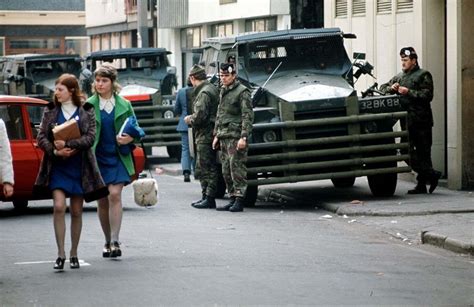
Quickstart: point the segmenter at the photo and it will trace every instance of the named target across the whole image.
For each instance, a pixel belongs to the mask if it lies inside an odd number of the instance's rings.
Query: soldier
[[[231,200],[226,206],[217,208],[220,211],[225,211],[238,212],[243,211],[244,204],[243,199],[245,195],[247,187],[247,170],[246,165],[248,149],[248,137],[251,132],[254,116],[250,96],[250,91],[236,79],[237,75],[233,63],[222,63],[220,69],[220,74],[223,86],[220,92],[220,100],[214,132],[213,149],[221,148],[221,153],[222,171]]]
[[[200,209],[209,208],[216,208],[215,197],[217,185],[217,171],[216,152],[212,149],[213,133],[217,110],[218,102],[218,91],[216,87],[208,82],[204,67],[195,64],[191,69],[189,75],[189,79],[194,88],[193,115],[187,115],[184,119],[185,123],[193,127],[193,133],[195,138],[197,155],[195,172],[199,177],[202,190],[202,199],[192,203],[192,207]]]
[[[402,72],[391,79],[388,83],[381,85],[380,89],[382,92],[401,95],[401,103],[408,114],[407,127],[409,132],[410,154],[410,163],[414,171],[418,173],[416,187],[408,192],[408,194],[427,194],[426,184],[430,182],[429,192],[432,193],[437,186],[442,173],[433,169],[431,157],[432,135],[433,118],[430,103],[433,97],[433,82],[431,74],[427,71],[420,68],[417,61],[418,57],[413,47],[405,47],[400,50],[402,68]]]

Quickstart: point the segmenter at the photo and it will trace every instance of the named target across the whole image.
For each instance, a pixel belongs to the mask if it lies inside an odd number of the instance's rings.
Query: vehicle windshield
[[[46,80],[57,79],[62,73],[69,73],[79,77],[82,68],[81,63],[72,58],[67,60],[55,60],[33,61],[26,61],[26,69],[27,71],[26,76],[32,79],[36,83]]]
[[[160,54],[159,55],[147,56],[128,56],[126,55],[122,56],[118,56],[111,58],[103,58],[101,57],[92,59],[92,68],[94,69],[101,66],[104,63],[111,63],[117,68],[118,72],[135,71],[141,72],[147,69],[153,70],[166,69],[167,64],[164,58],[164,55]]]
[[[239,46],[239,55],[244,58],[244,68],[248,74],[253,76],[260,75],[268,75],[272,73],[281,62],[278,72],[293,70],[307,70],[317,73],[342,75],[349,69],[351,64],[343,45],[342,39],[338,37],[331,37],[329,38],[316,38],[273,41],[253,42],[247,43]],[[239,73],[240,77],[244,74]]]

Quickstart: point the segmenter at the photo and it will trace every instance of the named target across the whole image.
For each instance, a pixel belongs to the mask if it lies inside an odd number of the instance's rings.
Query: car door
[[[32,189],[38,172],[40,160],[40,154],[35,146],[35,140],[32,132],[26,105],[18,104],[2,104],[0,107],[0,116],[4,121],[7,129],[7,133],[10,141],[13,160],[15,187],[14,199],[22,198],[32,198]]]

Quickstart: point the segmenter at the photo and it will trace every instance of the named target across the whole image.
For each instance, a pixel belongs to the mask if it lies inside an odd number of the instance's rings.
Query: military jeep
[[[166,146],[169,156],[180,160],[181,154],[181,142],[180,135],[176,130],[178,120],[173,113],[175,97],[174,90],[176,83],[176,68],[170,65],[167,56],[170,52],[163,48],[123,48],[125,49],[108,50],[92,52],[86,56],[86,66],[92,72],[104,62],[110,62],[117,68],[119,82],[122,87],[120,94],[131,102],[140,124],[144,129],[147,135],[143,139],[147,153],[150,156],[152,146]]]
[[[62,73],[69,73],[74,75],[79,78],[82,70],[82,58],[78,55],[64,55],[26,54],[18,54],[20,55],[3,56],[0,61],[2,69],[0,76],[0,94],[26,96],[43,99],[51,101],[54,91],[55,81]]]
[[[340,29],[304,29],[277,31],[207,39],[204,43],[202,61],[213,80],[218,81],[218,64],[235,58],[239,81],[252,90],[255,118],[249,146],[247,205],[254,205],[259,185],[330,179],[336,187],[349,187],[353,185],[356,177],[367,176],[370,188],[374,196],[391,196],[395,192],[398,173],[411,171],[410,167],[397,162],[407,160],[407,131],[392,131],[397,120],[406,118],[406,112],[402,111],[398,96],[368,96],[360,99],[353,87],[354,76],[359,77],[361,73],[370,73],[371,64],[365,65],[359,61],[351,62],[343,45],[344,38],[355,38],[354,34],[344,34]],[[220,183],[219,196],[226,192]]]

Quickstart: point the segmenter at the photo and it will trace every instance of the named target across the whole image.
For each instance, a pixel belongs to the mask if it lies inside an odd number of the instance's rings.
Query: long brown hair
[[[64,85],[71,94],[71,99],[74,105],[78,107],[80,107],[81,106],[83,101],[84,101],[84,97],[79,87],[79,83],[78,80],[75,75],[66,73],[64,74],[63,74],[55,81],[55,85],[59,84]],[[60,106],[62,104],[58,101],[56,96],[54,96],[54,102],[56,106]]]

